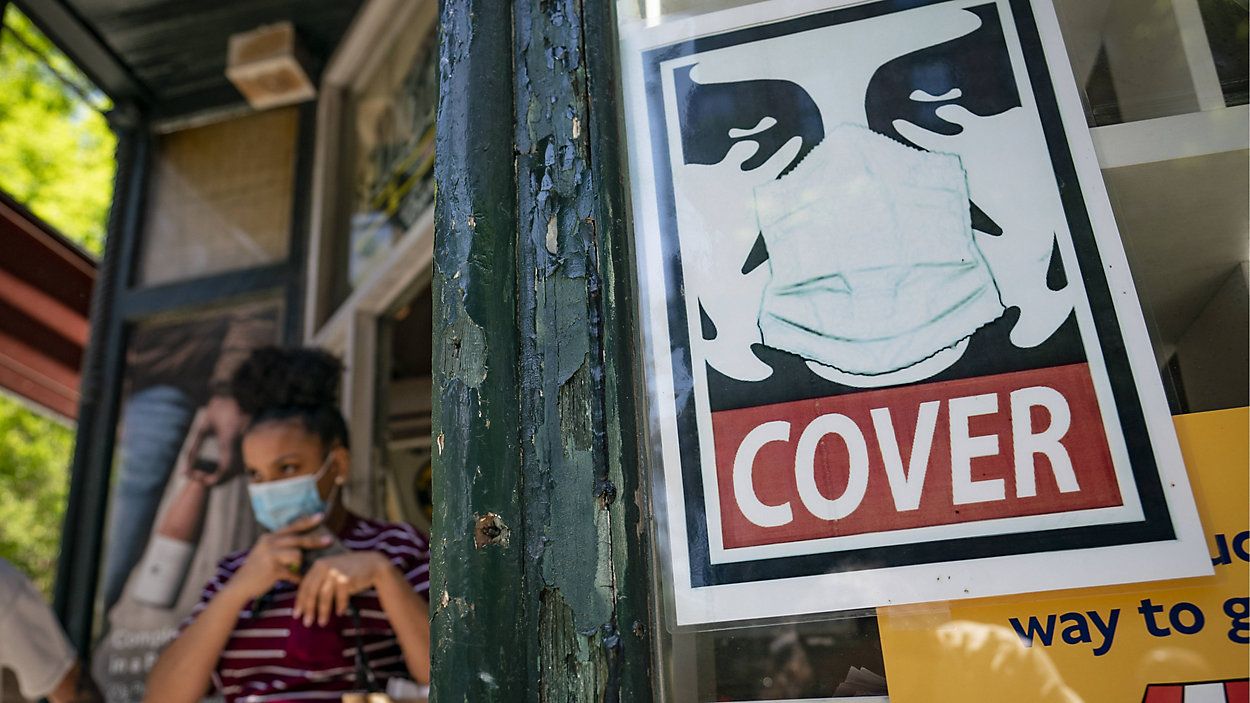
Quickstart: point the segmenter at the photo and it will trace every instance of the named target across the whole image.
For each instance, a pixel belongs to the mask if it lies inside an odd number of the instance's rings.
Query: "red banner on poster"
[[[712,416],[724,544],[726,549],[1116,506],[1122,502],[1087,364],[1072,365],[887,389],[716,412]]]

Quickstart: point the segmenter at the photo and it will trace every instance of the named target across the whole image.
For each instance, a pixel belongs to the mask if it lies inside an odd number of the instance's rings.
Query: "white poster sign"
[[[1149,342],[1050,0],[885,0],[855,3],[774,1],[625,32],[624,68],[638,257],[653,420],[663,466],[662,509],[677,623],[695,625],[907,603],[1198,575],[1211,569]]]

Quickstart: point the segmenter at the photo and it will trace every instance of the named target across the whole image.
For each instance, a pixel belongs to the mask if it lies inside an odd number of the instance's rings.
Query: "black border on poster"
[[[1175,536],[1143,410],[1080,183],[1069,147],[1040,37],[1029,0],[1006,0],[1010,5],[1070,231],[1104,359],[1145,520],[1138,522],[1063,528],[867,548],[712,565],[710,560],[694,394],[676,394],[675,405],[690,565],[690,583],[693,588],[903,566],[1172,540]],[[693,379],[684,291],[660,67],[662,62],[703,52],[876,17],[955,0],[882,0],[684,41],[645,51],[642,55],[660,220],[672,364]]]

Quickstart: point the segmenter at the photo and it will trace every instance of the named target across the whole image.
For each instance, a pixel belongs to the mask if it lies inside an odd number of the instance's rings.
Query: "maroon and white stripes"
[[[251,612],[255,604],[247,606],[242,612],[215,670],[214,681],[228,703],[275,703],[337,699],[345,691],[359,690],[356,680],[356,652],[359,638],[371,669],[383,687],[388,678],[410,678],[394,632],[373,589],[356,594],[352,599],[359,613],[360,627],[356,628],[350,615],[335,616],[326,627],[307,627],[291,616],[296,587],[283,581],[262,600],[260,612]],[[410,525],[382,523],[350,515],[339,535],[342,544],[353,551],[377,551],[387,556],[415,591],[429,597],[429,542]],[[212,580],[206,585],[187,622],[198,615],[245,561],[246,551],[225,556]]]

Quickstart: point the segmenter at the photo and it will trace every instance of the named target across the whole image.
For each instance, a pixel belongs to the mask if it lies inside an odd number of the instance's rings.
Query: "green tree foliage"
[[[35,413],[10,397],[0,395],[0,555],[30,576],[45,594],[50,594],[55,574],[63,516],[68,490],[68,471],[73,443],[73,433],[68,427]]]
[[[4,15],[0,43],[0,188],[95,256],[101,252],[112,191],[115,139],[101,111],[109,107],[107,99],[22,15],[10,5]],[[0,395],[0,555],[28,574],[46,594],[51,594],[67,495],[73,433],[68,426],[33,411],[9,397]]]
[[[17,10],[11,5],[4,14],[4,31],[0,35],[0,188],[95,256],[102,252],[107,212],[111,201],[116,139],[101,111],[109,108],[109,102],[71,62]]]

